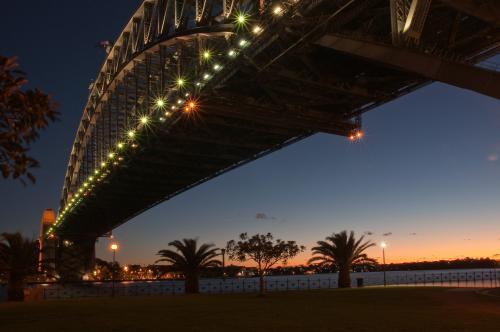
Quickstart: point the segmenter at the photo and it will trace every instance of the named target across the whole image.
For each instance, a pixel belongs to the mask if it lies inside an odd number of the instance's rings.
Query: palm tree
[[[38,265],[38,247],[37,242],[31,239],[24,238],[20,233],[2,233],[0,236],[0,274],[4,276],[7,280],[7,299],[10,301],[24,301],[24,288],[25,282],[28,277],[37,273]]]
[[[336,265],[339,271],[339,288],[347,288],[351,286],[350,272],[354,264],[371,263],[375,263],[376,261],[370,258],[363,252],[368,248],[376,245],[370,241],[363,242],[364,236],[361,236],[357,241],[352,230],[348,236],[347,231],[343,231],[339,233],[334,233],[330,236],[326,237],[326,241],[318,241],[317,246],[312,248],[313,255],[318,255],[312,257],[309,261],[309,263],[318,262],[322,265]]]
[[[184,274],[186,281],[185,285],[186,293],[199,293],[199,278],[201,270],[205,268],[218,266],[222,263],[214,257],[219,256],[218,248],[214,248],[214,244],[203,244],[198,248],[197,243],[197,239],[183,239],[182,241],[176,240],[168,244],[176,249],[174,250],[165,249],[160,251],[156,254],[164,258],[158,260],[157,262],[164,261],[170,263],[172,270],[179,271]]]

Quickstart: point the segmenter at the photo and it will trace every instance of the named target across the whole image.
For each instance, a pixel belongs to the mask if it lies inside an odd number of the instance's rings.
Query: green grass
[[[108,298],[0,304],[0,331],[179,331],[387,331],[500,331],[500,297],[480,295],[475,290],[432,288],[395,288],[377,288],[270,293],[263,298],[253,294],[200,295],[184,296]]]

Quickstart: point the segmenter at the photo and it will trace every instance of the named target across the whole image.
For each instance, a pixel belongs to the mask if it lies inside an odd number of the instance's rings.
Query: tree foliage
[[[241,233],[239,241],[232,240],[227,243],[227,249],[228,257],[233,260],[237,260],[242,262],[249,259],[254,261],[257,265],[260,281],[260,293],[264,293],[265,288],[263,279],[264,273],[277,263],[281,261],[285,265],[289,259],[294,257],[301,252],[305,250],[305,247],[297,245],[295,241],[284,241],[280,239],[274,240],[272,233],[262,234],[257,234],[249,237],[247,233]]]
[[[178,271],[183,273],[186,279],[186,293],[197,293],[199,290],[199,277],[202,270],[206,268],[218,266],[221,264],[220,260],[216,259],[219,255],[218,248],[214,248],[214,244],[203,244],[198,247],[197,243],[197,239],[184,239],[181,241],[177,240],[169,243],[169,246],[175,247],[175,250],[166,249],[158,251],[158,255],[164,258],[158,260],[157,262],[165,262],[169,263],[173,271]]]
[[[23,237],[20,233],[2,233],[0,236],[0,275],[7,280],[7,284],[8,300],[21,301],[25,298],[23,291],[25,282],[28,277],[38,273],[38,255],[39,253],[37,241]]]
[[[314,257],[309,260],[309,263],[318,263],[321,265],[325,265],[336,266],[339,271],[339,287],[341,288],[350,287],[351,283],[350,279],[350,275],[353,265],[371,263],[377,263],[374,259],[369,258],[364,252],[367,249],[375,245],[375,244],[370,241],[363,242],[365,236],[361,236],[357,241],[353,230],[348,234],[346,230],[339,233],[334,233],[330,236],[326,237],[326,241],[318,241],[316,246],[312,248]]]
[[[19,178],[24,182],[24,175],[32,182],[36,181],[29,169],[40,166],[38,161],[28,155],[29,145],[38,139],[40,131],[48,126],[52,122],[58,119],[59,114],[56,110],[56,106],[49,96],[36,89],[23,91],[22,88],[27,82],[25,75],[22,71],[15,69],[18,67],[15,57],[7,58],[0,55],[0,171],[4,178]]]

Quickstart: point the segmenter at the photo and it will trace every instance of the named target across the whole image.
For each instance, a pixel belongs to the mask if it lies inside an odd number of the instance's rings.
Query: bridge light
[[[256,35],[260,34],[263,30],[263,28],[258,25],[255,25],[252,30],[252,32]]]
[[[88,187],[88,183],[86,181],[83,185],[85,188]]]
[[[101,162],[101,167],[105,167],[106,165],[106,163],[105,162]]]
[[[177,105],[178,103],[179,105],[183,103],[184,101],[182,99],[178,99],[177,101]]]
[[[166,121],[165,120],[165,118],[163,117],[159,117],[159,121],[162,122]]]
[[[94,172],[96,175],[99,174],[99,170],[97,168]]]
[[[202,86],[201,85],[201,82],[197,82],[194,84],[198,87]]]
[[[202,53],[202,58],[205,60],[209,60],[211,58],[211,54],[210,50],[204,50]]]
[[[181,88],[186,84],[186,80],[184,78],[180,77],[178,79],[177,77],[176,83],[179,88]]]
[[[243,39],[242,38],[239,42],[239,46],[243,48],[247,46],[248,46],[249,42],[247,40]]]
[[[109,159],[113,159],[115,156],[115,154],[111,152],[111,153],[108,154]]]
[[[228,56],[231,57],[235,57],[237,54],[235,50],[233,49],[232,49],[228,51]]]
[[[132,148],[137,148],[138,146],[138,145],[134,143],[130,146],[132,146]]]
[[[165,105],[165,100],[162,98],[158,98],[156,101],[156,106],[159,108],[163,108]]]
[[[210,79],[210,74],[206,73],[203,75],[204,80],[205,79],[206,80]]]
[[[89,181],[93,181],[94,179],[91,175],[89,178]]]
[[[186,98],[190,96],[190,93],[186,93],[185,96]]]
[[[234,18],[234,22],[238,28],[245,28],[248,22],[248,14],[242,11],[240,11],[236,13]]]
[[[135,131],[134,130],[130,130],[129,132],[128,130],[127,136],[130,138],[134,138],[135,134]]]
[[[125,143],[119,142],[117,145],[117,146],[119,149],[123,149],[125,145],[123,144]]]
[[[279,5],[277,5],[273,8],[272,13],[276,16],[281,16],[283,13],[283,8]]]
[[[141,124],[145,125],[146,124],[149,122],[149,118],[146,116],[142,116],[140,119]]]
[[[80,193],[84,191],[83,190],[81,187],[79,190]]]
[[[222,66],[218,64],[215,64],[213,68],[215,71],[220,71],[218,70],[222,69]]]
[[[364,133],[360,130],[357,131],[352,133],[348,136],[348,137],[350,141],[360,140],[364,135]]]
[[[168,111],[167,111],[163,114],[167,117],[168,117],[172,114]]]

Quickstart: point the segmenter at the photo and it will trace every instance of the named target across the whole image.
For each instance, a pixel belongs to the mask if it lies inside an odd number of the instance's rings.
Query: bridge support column
[[[61,281],[71,282],[74,281],[81,281],[84,275],[93,271],[95,264],[95,247],[96,237],[63,238],[63,237],[59,239],[56,251],[56,272],[59,276]]]

